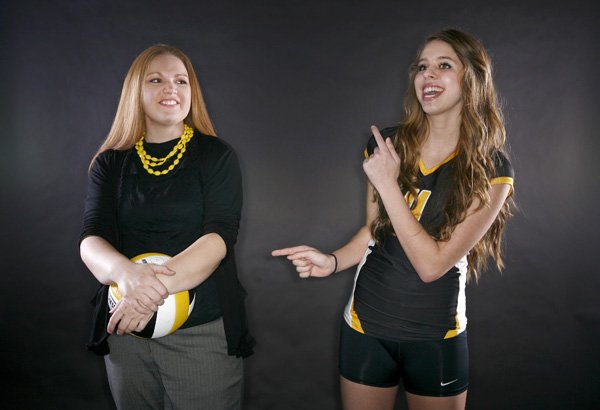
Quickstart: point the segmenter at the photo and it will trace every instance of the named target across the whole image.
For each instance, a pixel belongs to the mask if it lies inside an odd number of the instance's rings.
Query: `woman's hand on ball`
[[[139,313],[145,315],[156,311],[160,305],[162,305],[169,294],[168,290],[156,275],[173,275],[176,273],[165,266],[154,264],[138,264],[130,262],[120,269],[120,274],[117,283],[119,291],[123,298],[127,298],[134,309]]]
[[[144,314],[139,312],[133,305],[135,304],[126,298],[122,298],[111,311],[111,316],[107,328],[107,332],[111,334],[116,331],[117,335],[121,335],[137,331],[142,331],[153,316],[154,312]]]

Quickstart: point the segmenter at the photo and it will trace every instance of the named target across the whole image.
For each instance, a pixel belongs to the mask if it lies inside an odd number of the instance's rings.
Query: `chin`
[[[169,117],[171,118],[164,118],[158,119],[154,122],[162,126],[172,126],[177,125],[183,122],[184,118],[180,119],[181,118],[175,118]]]

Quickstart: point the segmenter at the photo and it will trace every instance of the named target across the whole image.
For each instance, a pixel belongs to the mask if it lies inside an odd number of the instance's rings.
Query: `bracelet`
[[[335,264],[334,269],[331,273],[335,273],[337,271],[338,265],[338,260],[335,254],[332,253],[328,254],[334,257]]]

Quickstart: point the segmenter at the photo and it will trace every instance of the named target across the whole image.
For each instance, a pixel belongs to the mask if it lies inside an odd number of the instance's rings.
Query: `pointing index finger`
[[[313,249],[309,247],[304,245],[300,245],[300,246],[291,247],[274,250],[271,253],[272,256],[287,256],[299,252]]]
[[[389,149],[383,137],[378,129],[375,125],[371,125],[371,130],[376,141],[379,149],[382,153],[383,152],[389,153]]]

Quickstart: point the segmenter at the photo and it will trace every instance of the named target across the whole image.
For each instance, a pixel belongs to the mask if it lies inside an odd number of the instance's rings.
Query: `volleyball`
[[[170,334],[174,332],[183,325],[193,310],[195,300],[194,293],[187,290],[170,295],[164,300],[164,304],[160,306],[146,326],[141,332],[131,332],[132,335],[144,338],[159,338]],[[136,256],[130,260],[140,264],[149,263],[161,265],[168,260],[170,256],[158,253],[147,253]],[[114,284],[109,287],[108,296],[108,302],[109,310],[113,308],[121,298],[117,285]]]

